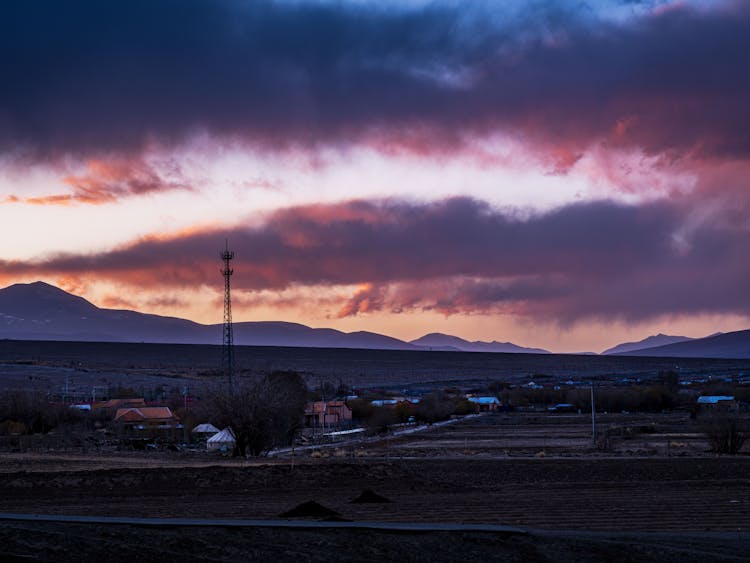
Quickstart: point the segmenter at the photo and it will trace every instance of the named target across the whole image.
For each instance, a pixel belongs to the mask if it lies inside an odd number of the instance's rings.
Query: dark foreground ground
[[[13,471],[0,475],[0,512],[141,517],[274,519],[303,502],[315,501],[337,513],[338,518],[357,521],[487,524],[550,529],[665,531],[750,531],[750,457],[728,458],[673,458],[651,459],[627,458],[529,459],[420,459],[389,461],[340,460],[310,461],[292,468],[287,461],[263,465],[184,467],[122,468],[117,469]],[[391,502],[377,503],[354,503],[350,502],[368,488]]]
[[[401,532],[370,530],[318,530],[267,528],[230,529],[218,527],[184,528],[150,528],[131,526],[108,526],[44,523],[5,522],[0,525],[0,557],[4,561],[169,561],[321,561],[421,561],[428,562],[451,561],[553,561],[576,562],[625,561],[673,561],[692,562],[745,560],[750,549],[747,538],[737,534],[649,534],[575,533]]]
[[[251,528],[160,528],[118,525],[0,522],[0,559],[11,557],[55,561],[105,558],[116,553],[116,560],[141,561],[170,560],[340,560],[479,561],[496,560],[605,561],[689,561],[750,560],[750,458],[657,458],[497,459],[309,460],[292,468],[289,459],[259,466],[223,460],[219,465],[196,467],[159,466],[159,458],[151,459],[154,466],[106,469],[107,461],[91,459],[92,470],[81,468],[81,460],[52,457],[37,465],[24,459],[25,472],[0,458],[0,512],[43,514],[192,518],[279,519],[285,512],[311,500],[336,513],[333,519],[346,521],[493,524],[545,531],[523,533]],[[391,502],[351,503],[367,488]],[[324,520],[323,513],[287,517],[292,521]]]

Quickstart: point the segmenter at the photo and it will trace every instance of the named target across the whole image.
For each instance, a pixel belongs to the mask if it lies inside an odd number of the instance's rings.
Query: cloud
[[[21,197],[14,195],[7,196],[2,203],[22,203],[34,205],[47,205],[68,206],[74,204],[106,204],[125,198],[175,190],[191,190],[192,187],[183,176],[179,166],[173,162],[162,162],[158,169],[141,157],[135,157],[128,159],[104,160],[91,159],[87,163],[86,172],[82,174],[65,176],[62,181],[72,189],[71,193],[58,194],[30,197]]]
[[[102,306],[106,308],[115,309],[126,309],[131,310],[139,308],[134,301],[124,298],[120,295],[104,295],[99,301]]]
[[[703,10],[681,2],[667,10],[643,10],[626,19],[599,18],[577,3],[523,3],[524,8],[505,18],[488,2],[470,6],[439,2],[408,7],[371,3],[176,0],[115,2],[42,0],[7,4],[0,14],[0,60],[4,69],[4,86],[0,92],[0,153],[22,152],[38,159],[70,154],[85,158],[114,151],[131,154],[154,144],[176,145],[201,132],[222,139],[249,143],[267,150],[367,143],[386,151],[403,146],[416,153],[456,150],[467,137],[501,133],[526,139],[535,150],[550,150],[556,171],[562,174],[589,144],[596,143],[704,158],[747,157],[750,150],[750,75],[745,70],[750,44],[750,4],[739,1],[720,2]],[[99,194],[97,187],[82,179],[73,186]]]
[[[85,174],[67,176],[63,181],[73,189],[72,197],[76,202],[97,204],[111,202],[124,197],[135,196],[166,191],[191,189],[183,178],[178,166],[173,163],[167,167],[169,175],[159,172],[152,166],[141,159],[114,161],[90,160],[87,165],[87,170]]]
[[[33,205],[49,205],[66,206],[72,204],[75,200],[74,196],[70,194],[53,194],[51,195],[35,197],[30,197],[22,199],[16,196],[11,196],[12,199],[8,201],[14,203],[21,202]]]
[[[384,288],[370,284],[363,284],[356,292],[344,305],[337,314],[337,318],[342,318],[350,316],[356,316],[357,314],[380,310],[383,308],[384,292]]]
[[[635,206],[603,201],[569,205],[549,212],[529,215],[495,208],[484,202],[465,197],[418,204],[399,200],[361,201],[288,208],[271,213],[261,225],[223,230],[192,230],[177,236],[148,237],[109,252],[87,255],[60,255],[30,263],[5,261],[0,264],[5,275],[69,276],[110,280],[135,288],[189,288],[220,287],[219,252],[227,235],[235,252],[233,287],[247,294],[285,291],[291,288],[360,286],[353,295],[340,301],[337,314],[341,317],[376,311],[434,310],[447,314],[502,312],[565,322],[594,317],[636,321],[664,314],[733,313],[750,315],[750,303],[746,298],[750,269],[745,258],[750,242],[750,225],[721,208],[704,217],[684,218],[685,201],[656,201]]]

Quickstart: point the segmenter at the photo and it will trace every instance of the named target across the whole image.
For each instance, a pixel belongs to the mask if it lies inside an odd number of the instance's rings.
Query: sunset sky
[[[692,336],[750,328],[750,2],[739,0],[418,1],[238,0],[11,0],[0,5],[0,286],[43,279],[104,307],[125,308],[219,324],[223,318],[219,253],[226,237],[236,256],[232,281],[234,320],[283,320],[350,331],[370,330],[409,340],[437,330],[470,339],[507,341],[561,352],[594,351],[659,332]]]

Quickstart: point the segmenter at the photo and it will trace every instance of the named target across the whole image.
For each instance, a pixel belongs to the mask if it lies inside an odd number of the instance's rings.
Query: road
[[[486,532],[524,534],[529,532],[520,528],[508,526],[485,524],[372,522],[292,520],[269,519],[265,520],[237,519],[161,518],[112,517],[96,516],[6,513],[0,513],[0,521],[20,521],[112,525],[203,527],[212,526],[221,527],[312,528],[332,528],[401,531],[427,531]]]

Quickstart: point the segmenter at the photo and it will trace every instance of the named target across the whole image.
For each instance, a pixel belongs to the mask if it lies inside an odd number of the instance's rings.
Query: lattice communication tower
[[[222,372],[227,378],[229,387],[231,393],[233,389],[234,367],[233,332],[231,306],[230,283],[230,278],[233,273],[230,263],[234,256],[234,252],[230,251],[228,247],[228,238],[225,242],[225,250],[221,252],[220,256],[224,264],[224,266],[221,271],[225,281],[224,302],[223,331],[222,354]]]

